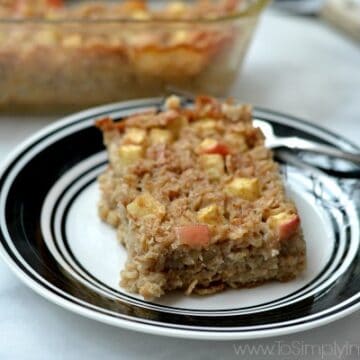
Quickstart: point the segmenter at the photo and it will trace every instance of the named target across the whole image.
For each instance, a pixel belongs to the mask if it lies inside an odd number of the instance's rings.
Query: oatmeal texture
[[[286,196],[277,164],[273,159],[271,151],[264,146],[264,138],[260,129],[253,127],[250,106],[238,105],[229,100],[223,103],[209,97],[198,97],[192,108],[182,108],[178,97],[172,96],[167,99],[165,111],[159,112],[155,110],[133,116],[118,122],[108,118],[99,120],[96,125],[102,130],[109,157],[109,167],[99,178],[101,193],[99,213],[103,220],[116,228],[119,240],[128,252],[128,260],[121,274],[121,286],[131,292],[140,294],[146,299],[155,298],[178,288],[188,294],[207,295],[227,289],[254,286],[270,280],[288,281],[301,273],[305,266],[305,245],[296,208],[293,202]]]

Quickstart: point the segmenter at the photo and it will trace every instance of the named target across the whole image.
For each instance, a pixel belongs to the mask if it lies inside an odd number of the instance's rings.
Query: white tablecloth
[[[330,359],[360,359],[360,311],[341,320],[314,330],[279,338],[242,342],[209,342],[157,337],[123,330],[104,325],[69,312],[47,301],[29,289],[16,278],[4,264],[0,261],[0,359],[88,359],[168,359],[172,356],[177,359],[230,359],[239,357],[235,351],[239,345],[267,345],[270,358],[279,359],[305,358]],[[358,46],[315,19],[300,19],[269,12],[263,18],[241,75],[232,94],[244,101],[303,117],[347,137],[356,143],[360,144],[360,50]],[[20,118],[1,116],[0,121],[0,161],[18,143],[36,130],[49,123],[54,118],[44,117]],[[247,359],[265,358],[264,349],[257,347],[257,355],[248,348],[242,348]],[[337,353],[330,354],[337,347]]]

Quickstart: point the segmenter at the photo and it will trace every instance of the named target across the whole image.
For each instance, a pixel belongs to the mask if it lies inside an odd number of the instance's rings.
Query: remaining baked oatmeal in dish
[[[0,107],[37,106],[43,108],[51,106],[80,107],[132,98],[161,95],[169,85],[184,89],[209,93],[223,96],[234,80],[249,43],[260,12],[268,0],[227,0],[157,1],[155,6],[150,6],[147,1],[133,0],[113,2],[109,1],[7,0],[0,2]]]
[[[221,103],[211,97],[198,97],[192,108],[181,108],[179,98],[172,96],[166,100],[166,109],[161,112],[155,110],[133,116],[118,122],[106,118],[98,121],[97,126],[102,130],[109,157],[109,166],[99,179],[101,194],[99,213],[102,219],[116,228],[119,239],[128,251],[128,260],[121,274],[121,286],[131,292],[139,293],[146,299],[156,298],[171,290],[180,289],[187,293],[211,294],[229,287],[234,288],[257,285],[269,280],[287,281],[299,275],[305,268],[305,244],[300,226],[300,220],[295,206],[285,193],[278,165],[273,159],[271,151],[264,147],[264,138],[261,130],[252,126],[251,107],[244,105],[237,105],[229,101]]]

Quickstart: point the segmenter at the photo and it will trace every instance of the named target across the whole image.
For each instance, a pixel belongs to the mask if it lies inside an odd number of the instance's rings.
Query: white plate
[[[269,283],[257,288],[228,291],[205,297],[191,296],[175,293],[166,296],[155,302],[147,302],[119,287],[119,272],[126,258],[125,250],[118,244],[114,230],[99,220],[96,209],[99,196],[96,178],[106,165],[106,155],[103,149],[101,135],[92,125],[98,116],[109,115],[116,118],[143,108],[160,104],[159,98],[111,105],[80,113],[59,122],[43,130],[17,149],[8,160],[2,172],[0,183],[0,205],[1,251],[8,264],[28,285],[49,299],[75,312],[117,326],[162,335],[209,339],[244,339],[285,334],[321,325],[357,309],[360,290],[359,272],[359,199],[348,195],[338,183],[327,177],[318,177],[284,164],[287,190],[296,203],[300,213],[307,246],[307,270],[300,278],[287,283]],[[284,135],[290,133],[314,140],[325,141],[348,150],[355,149],[352,145],[325,131],[296,119],[256,108],[255,117],[271,123],[276,131]]]

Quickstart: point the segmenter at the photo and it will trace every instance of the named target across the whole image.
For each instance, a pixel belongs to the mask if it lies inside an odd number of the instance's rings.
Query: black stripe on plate
[[[16,258],[9,247],[8,247],[2,234],[1,235],[1,243],[3,244],[4,248],[17,266],[23,270],[27,275],[39,284],[42,284],[45,288],[63,298],[68,298],[69,301],[79,304],[79,299],[77,302],[72,300],[70,295],[64,296],[57,290],[55,291],[50,287],[44,284],[45,278],[40,281],[29,272]],[[220,331],[228,332],[231,331],[239,332],[237,331],[257,331],[263,329],[278,329],[284,327],[292,327],[296,324],[302,324],[307,323],[313,321],[313,320],[294,320],[294,325],[289,325],[272,324],[268,327],[260,326],[254,326],[250,329],[246,330],[240,330],[239,328],[235,330],[225,329]],[[27,151],[45,138],[49,136],[48,134],[41,139],[39,139],[32,144],[26,149],[22,151],[9,166],[5,171],[3,176],[0,180],[0,190],[3,186],[4,182],[13,166],[19,158],[24,155]],[[316,319],[319,320],[326,317],[331,316],[331,314],[337,313],[345,310],[356,303],[358,295],[356,295],[354,300],[350,300],[348,304],[344,305],[337,310],[333,310],[326,314],[322,315],[314,316],[314,320]],[[348,288],[341,289],[342,291],[336,294],[335,300],[344,301],[347,297],[345,296],[351,296],[347,292],[355,289],[351,287],[346,287]],[[320,311],[321,307],[319,303],[311,303],[311,307],[312,311]],[[353,262],[351,269],[352,271],[347,274],[349,276],[355,276],[355,274],[358,274],[357,269]],[[97,312],[104,314],[108,316],[113,316],[115,315],[110,315],[105,311],[96,309]],[[167,325],[163,325],[156,323],[156,327],[157,326],[168,328],[173,326],[169,324]],[[86,119],[79,119],[73,123],[65,126],[64,127],[72,126],[74,123],[78,123]],[[18,246],[17,248],[21,255],[21,245],[23,244],[13,243]],[[334,297],[332,297],[330,302],[328,305],[334,304]],[[92,307],[88,305],[81,304],[81,306],[92,309]],[[137,318],[133,318],[132,321],[137,322],[142,322]],[[198,330],[197,327],[190,326],[190,330]],[[215,331],[215,327],[203,331]],[[61,128],[55,130],[51,133],[55,133],[61,130]],[[24,226],[24,212],[21,220]],[[116,317],[124,317],[124,315],[116,314]],[[174,326],[180,329],[184,329],[184,327],[180,326]],[[115,109],[110,109],[107,113],[115,111]],[[107,112],[105,112],[101,114],[97,114],[97,116],[103,115]],[[229,326],[232,324],[223,324],[223,326]],[[244,324],[247,325],[252,323],[250,321]],[[23,227],[22,231],[26,231],[26,227]],[[335,136],[332,134],[330,134],[334,139],[335,142]],[[322,304],[324,304],[324,296],[322,299]],[[32,247],[33,244],[30,243],[31,249],[34,250]],[[325,295],[329,299],[329,293]],[[192,323],[191,319],[186,319],[191,323]],[[89,118],[93,118],[95,116],[89,116]],[[331,292],[333,294],[334,290],[333,288]],[[247,317],[241,317],[245,320]],[[299,314],[304,315],[301,311]],[[147,104],[147,106],[151,106],[151,104]],[[33,268],[35,271],[39,269]],[[236,323],[236,325],[240,325],[240,323]],[[124,109],[119,108],[119,111]],[[7,217],[9,214],[7,211]],[[34,239],[37,239],[36,235]],[[344,276],[341,278],[345,278],[345,274]],[[162,320],[161,318],[156,320]],[[282,319],[277,319],[280,321]],[[134,106],[131,108],[134,109]],[[11,185],[14,186],[14,183]],[[21,208],[24,210],[24,207]]]
[[[336,236],[333,250],[329,259],[322,271],[309,283],[294,292],[275,300],[254,306],[226,309],[211,309],[207,310],[199,309],[192,309],[190,310],[173,306],[168,306],[138,299],[132,296],[112,288],[104,283],[86,270],[78,260],[72,251],[67,239],[66,230],[65,230],[68,213],[73,203],[81,192],[96,180],[96,178],[90,180],[80,188],[74,194],[67,204],[62,215],[61,231],[64,245],[73,262],[90,278],[95,282],[92,284],[98,284],[105,288],[113,295],[119,295],[141,303],[145,306],[149,304],[161,309],[174,310],[178,310],[184,313],[192,313],[196,312],[203,313],[210,313],[214,312],[219,313],[223,313],[250,310],[255,310],[261,307],[269,306],[275,302],[278,306],[280,301],[286,302],[286,298],[292,297],[310,286],[318,280],[326,271],[331,265],[336,256],[339,245],[339,237]],[[54,226],[54,215],[57,211],[58,205],[66,194],[68,190],[84,176],[95,169],[99,167],[99,165],[97,165],[88,170],[80,177],[70,183],[63,190],[54,204],[51,227],[53,236],[57,250],[62,255],[63,261],[67,262],[68,266],[72,268],[78,275],[82,277],[71,265],[67,260],[56,242]],[[342,261],[340,261],[338,266],[321,281],[324,282],[337,271]],[[311,289],[292,299],[292,301],[304,296],[315,289]],[[348,253],[349,245],[347,243],[345,253]],[[333,285],[331,284],[322,291],[328,290]]]

